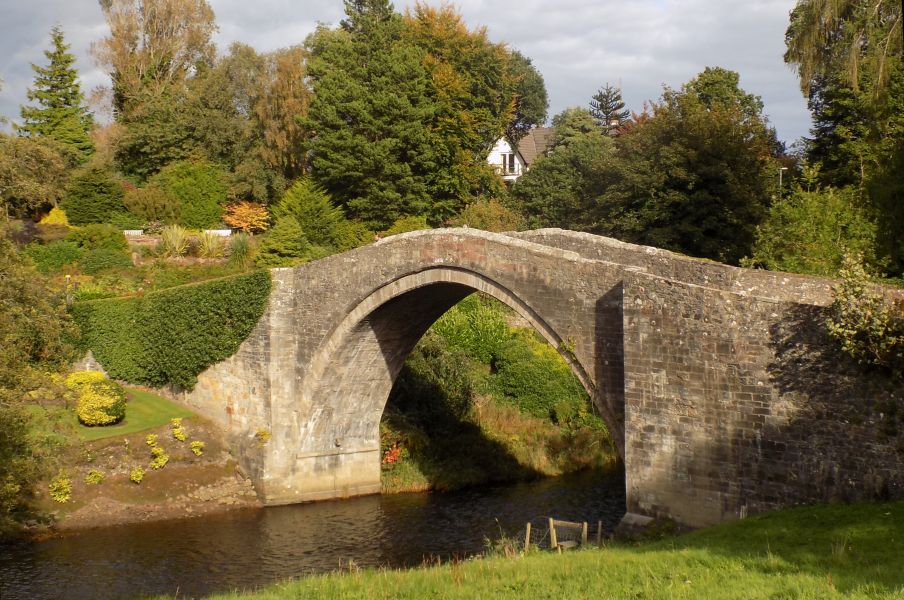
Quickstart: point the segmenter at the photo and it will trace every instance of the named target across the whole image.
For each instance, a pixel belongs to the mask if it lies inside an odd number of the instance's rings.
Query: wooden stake
[[[554,522],[554,518],[549,518],[550,541],[552,549],[558,549],[558,546],[556,534]]]
[[[529,548],[530,544],[531,530],[531,522],[527,522],[526,529],[524,545],[524,550],[526,553]]]
[[[602,537],[602,530],[603,526],[601,520],[598,521],[597,532],[597,537],[596,542],[598,547],[601,547]]]

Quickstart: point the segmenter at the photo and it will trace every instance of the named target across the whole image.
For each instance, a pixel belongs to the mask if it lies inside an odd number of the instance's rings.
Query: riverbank
[[[777,598],[904,598],[904,502],[880,504],[833,505],[790,509],[654,542],[613,544],[603,549],[580,550],[559,555],[547,552],[531,553],[513,558],[493,557],[401,571],[355,569],[278,584],[253,593],[239,593],[211,596],[215,600],[282,600],[300,598],[518,598]]]

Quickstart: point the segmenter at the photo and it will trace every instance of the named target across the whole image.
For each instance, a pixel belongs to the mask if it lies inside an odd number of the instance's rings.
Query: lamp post
[[[788,167],[781,167],[779,170],[779,196],[780,198],[782,194],[783,176],[783,172],[788,170]]]

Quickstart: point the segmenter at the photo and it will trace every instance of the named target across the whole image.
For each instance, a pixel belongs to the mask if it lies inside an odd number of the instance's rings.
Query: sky
[[[763,98],[766,113],[781,139],[790,144],[808,132],[811,120],[795,74],[783,63],[784,33],[794,0],[520,0],[508,3],[488,0],[458,0],[454,2],[470,27],[486,26],[491,40],[505,43],[527,55],[544,77],[550,99],[550,117],[570,106],[587,106],[592,95],[607,82],[621,87],[628,108],[640,112],[644,101],[658,99],[664,84],[676,89],[708,66],[721,66],[741,73],[741,87]],[[76,57],[84,92],[109,82],[105,73],[94,64],[89,52],[91,42],[108,34],[97,0],[0,0],[0,115],[18,119],[20,105],[27,102],[26,90],[34,78],[30,63],[47,64],[43,53],[50,45],[49,30],[59,23]],[[320,23],[335,25],[342,18],[343,0],[208,0],[216,13],[219,31],[214,39],[223,53],[233,41],[241,41],[263,52],[300,43]],[[414,0],[396,0],[395,7],[401,11],[414,4]]]

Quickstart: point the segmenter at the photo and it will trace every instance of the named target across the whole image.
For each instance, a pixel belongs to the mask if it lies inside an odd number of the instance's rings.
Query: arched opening
[[[297,423],[298,457],[324,458],[323,439],[331,440],[336,458],[330,463],[332,483],[325,481],[318,485],[332,485],[340,492],[335,495],[379,492],[382,452],[380,446],[380,422],[391,391],[408,355],[434,322],[456,304],[474,292],[481,292],[509,306],[563,356],[580,383],[593,396],[593,387],[586,368],[568,347],[568,343],[534,310],[509,290],[477,273],[459,268],[439,267],[428,269],[397,279],[373,292],[356,306],[330,334],[314,356],[310,370],[302,383],[299,401],[316,417]],[[601,415],[609,427],[619,427],[601,410]]]

